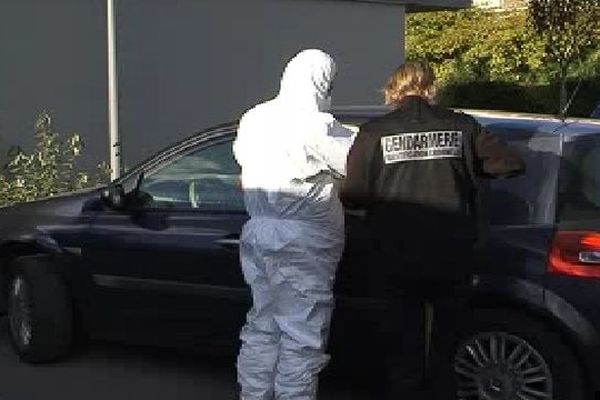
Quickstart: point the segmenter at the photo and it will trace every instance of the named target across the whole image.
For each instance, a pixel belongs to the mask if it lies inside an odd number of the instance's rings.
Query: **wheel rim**
[[[19,276],[14,278],[11,284],[9,298],[9,323],[12,336],[20,347],[25,347],[29,345],[31,341],[32,335],[31,310],[32,310],[28,286],[23,278]]]
[[[516,336],[501,332],[488,332],[476,335],[461,345],[457,352],[455,360],[455,369],[458,380],[458,388],[457,399],[464,400],[553,400],[552,375],[547,363],[537,350],[526,341]]]

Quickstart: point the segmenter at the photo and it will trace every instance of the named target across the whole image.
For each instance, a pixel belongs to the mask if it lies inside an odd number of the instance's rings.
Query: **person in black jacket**
[[[386,103],[395,107],[394,111],[363,124],[348,157],[347,175],[341,195],[346,208],[366,210],[373,244],[373,261],[370,265],[381,274],[387,306],[382,319],[387,357],[387,395],[389,399],[456,399],[457,390],[453,368],[453,356],[459,339],[469,324],[468,289],[472,280],[472,257],[478,229],[478,179],[488,177],[508,177],[522,173],[525,167],[520,157],[496,137],[489,134],[472,117],[437,106],[434,102],[435,93],[434,74],[426,62],[414,62],[401,65],[390,79],[385,89]],[[429,360],[426,362],[426,301],[433,306],[434,318]],[[426,376],[435,382],[434,388],[428,388]]]

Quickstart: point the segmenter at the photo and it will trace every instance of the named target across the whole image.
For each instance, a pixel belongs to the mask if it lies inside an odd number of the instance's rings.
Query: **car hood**
[[[101,188],[92,188],[75,192],[62,194],[54,197],[35,201],[20,203],[12,206],[0,208],[0,242],[32,237],[41,233],[63,229],[67,227],[74,228],[86,224],[86,218],[82,211],[87,203],[99,199]]]

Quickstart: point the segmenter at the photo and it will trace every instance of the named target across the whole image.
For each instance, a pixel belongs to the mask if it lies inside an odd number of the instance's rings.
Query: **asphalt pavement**
[[[72,357],[54,364],[33,366],[21,363],[12,349],[7,336],[7,318],[0,318],[0,400],[171,400],[236,400],[236,389],[235,372],[231,358],[186,354],[168,349],[131,346],[102,342],[92,342],[78,349]],[[319,400],[365,400],[375,398],[359,389],[353,389],[351,384],[328,379]]]

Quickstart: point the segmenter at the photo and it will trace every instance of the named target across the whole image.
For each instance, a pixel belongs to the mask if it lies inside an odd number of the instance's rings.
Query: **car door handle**
[[[237,238],[225,238],[217,240],[216,239],[216,243],[223,247],[232,249],[235,248],[239,248],[240,242],[241,241]]]

